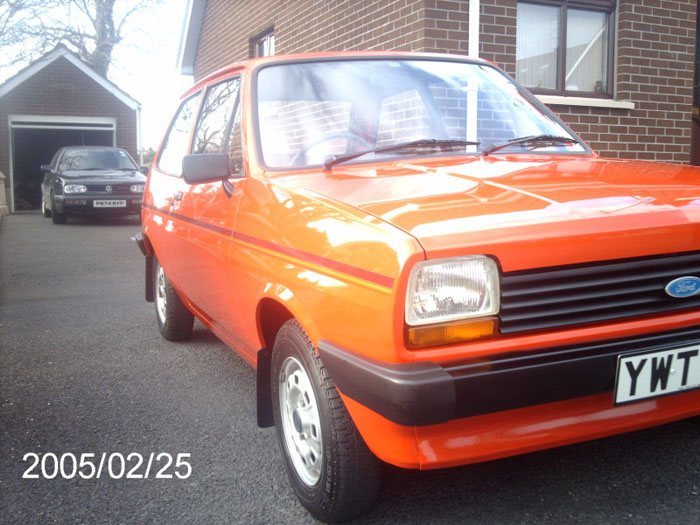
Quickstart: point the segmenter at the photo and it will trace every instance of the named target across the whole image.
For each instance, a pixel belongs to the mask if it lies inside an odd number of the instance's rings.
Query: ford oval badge
[[[700,293],[700,278],[693,276],[685,276],[673,280],[666,285],[665,290],[668,295],[675,298],[683,298],[693,296]]]

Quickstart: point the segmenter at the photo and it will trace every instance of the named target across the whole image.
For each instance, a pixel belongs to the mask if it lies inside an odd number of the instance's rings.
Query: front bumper
[[[97,214],[136,214],[140,213],[142,201],[142,196],[133,194],[111,195],[97,195],[85,194],[73,194],[55,195],[53,200],[57,212],[68,215]]]
[[[439,424],[458,419],[608,393],[614,390],[618,357],[648,351],[672,349],[700,343],[700,328],[687,329],[585,344],[548,348],[542,351],[518,354],[494,355],[489,359],[442,366],[432,362],[420,362],[404,364],[383,363],[357,354],[324,340],[319,342],[318,348],[325,365],[341,393],[394,423],[407,426],[422,426]]]

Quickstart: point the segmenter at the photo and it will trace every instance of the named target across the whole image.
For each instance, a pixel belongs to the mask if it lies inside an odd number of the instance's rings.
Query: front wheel
[[[161,334],[165,339],[172,341],[180,341],[190,338],[193,328],[194,316],[186,307],[169,281],[162,267],[157,259],[155,259],[154,270],[155,275],[154,282],[154,296],[158,327]]]
[[[288,474],[295,492],[301,503],[319,520],[331,522],[345,520],[369,510],[375,499],[379,484],[380,462],[367,447],[350,417],[336,389],[312,343],[296,320],[289,320],[280,330],[275,341],[272,360],[272,385],[273,411],[277,433]]]

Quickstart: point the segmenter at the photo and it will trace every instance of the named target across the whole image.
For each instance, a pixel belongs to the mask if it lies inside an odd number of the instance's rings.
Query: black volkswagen
[[[119,148],[91,146],[74,146],[58,149],[50,164],[40,166],[44,176],[42,183],[42,211],[45,217],[51,217],[55,224],[65,224],[68,216],[86,214],[140,214],[142,196],[146,178],[132,158],[125,150]]]

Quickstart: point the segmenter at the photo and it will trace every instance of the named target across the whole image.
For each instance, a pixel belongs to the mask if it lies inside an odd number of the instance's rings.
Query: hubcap
[[[291,356],[284,361],[279,378],[280,388],[280,402],[282,429],[287,450],[296,472],[304,483],[308,486],[312,486],[319,482],[321,473],[323,452],[320,419],[317,403],[310,380],[305,370],[299,361]]]
[[[165,324],[166,320],[166,313],[167,303],[166,292],[165,275],[161,266],[158,266],[156,289],[156,307],[160,322]]]

